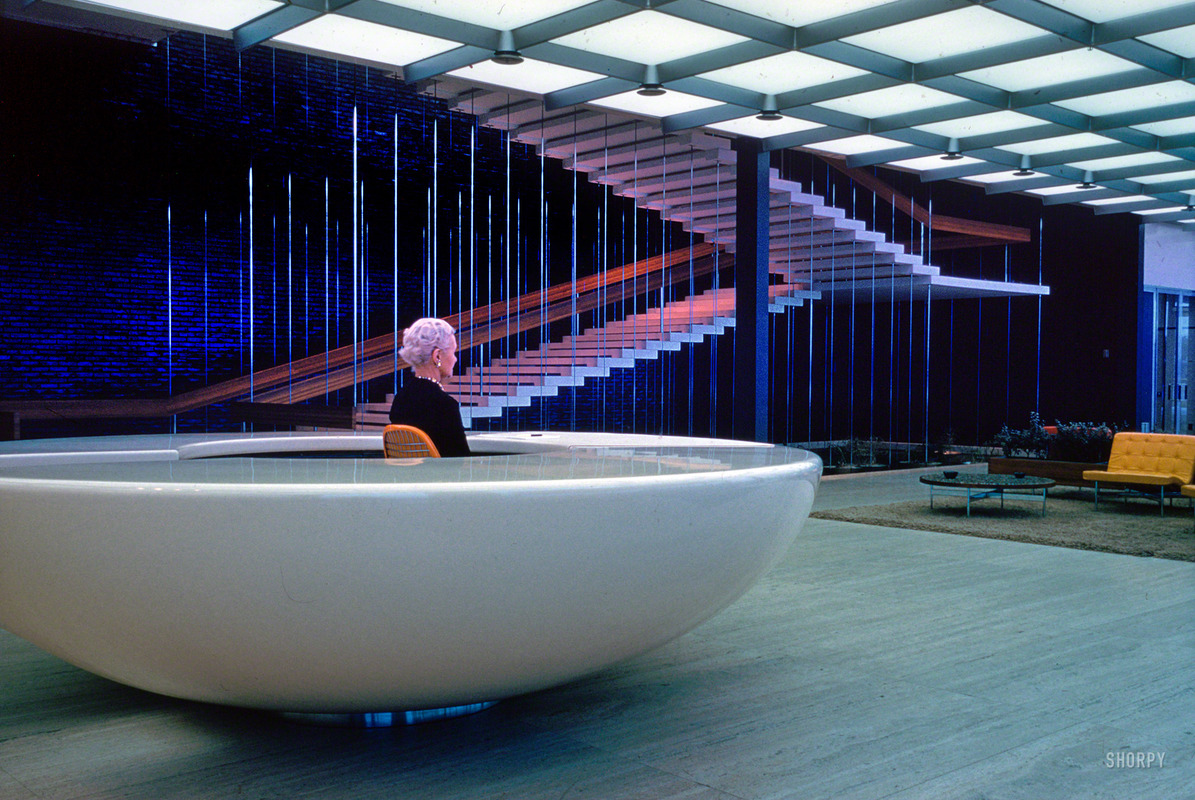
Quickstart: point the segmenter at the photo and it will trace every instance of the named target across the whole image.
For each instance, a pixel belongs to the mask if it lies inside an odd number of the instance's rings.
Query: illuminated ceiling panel
[[[1092,147],[1110,144],[1115,144],[1115,140],[1092,133],[1084,133],[1005,145],[998,148],[1024,155],[1036,155],[1066,150]]]
[[[1026,190],[1026,193],[1042,196],[1048,196],[1072,192],[1076,190],[1076,185],[1062,185],[1055,186],[1036,188]]]
[[[723,105],[717,101],[699,97],[681,92],[669,91],[659,96],[644,96],[633,90],[625,93],[606,97],[591,102],[595,105],[636,115],[657,118]]]
[[[1093,171],[1119,169],[1155,164],[1181,160],[1176,157],[1167,154],[1154,152],[1136,154],[1075,162],[1068,164],[1077,169],[1089,170]]]
[[[991,184],[1014,180],[1021,180],[1024,176],[1015,175],[1015,171],[1006,171],[974,175],[961,179],[966,182],[972,182],[986,185]]]
[[[1132,195],[1130,196],[1122,196],[1086,201],[1082,201],[1084,205],[1096,206],[1148,202],[1155,198],[1143,195]]]
[[[1185,181],[1195,182],[1195,170],[1184,171],[1151,175],[1138,176],[1132,179],[1136,182],[1144,185]]]
[[[851,155],[890,149],[898,146],[902,143],[893,140],[872,135],[862,135],[835,140],[819,142],[807,146],[811,149],[820,150],[845,155]]]
[[[965,156],[959,158],[947,160],[941,155],[933,155],[891,162],[886,165],[896,168],[906,169],[920,172],[925,170],[938,169],[948,166],[962,166],[970,164],[982,164],[982,160]]]
[[[817,106],[872,119],[898,114],[910,108],[926,109],[961,102],[962,98],[951,94],[916,84],[904,84],[902,85],[816,103]]]
[[[1047,4],[1058,8],[1093,22],[1102,23],[1122,18],[1171,8],[1182,4],[1188,0],[1042,0]]]
[[[1136,210],[1131,213],[1146,216],[1160,214],[1171,213],[1185,210],[1185,206],[1172,206],[1157,208]]]
[[[1077,49],[1049,55],[960,73],[962,77],[1012,92],[1026,91],[1031,89],[1102,77],[1139,68],[1134,63],[1102,51],[1083,49]]]
[[[525,59],[523,63],[515,65],[498,64],[489,59],[448,73],[453,76],[483,84],[539,94],[543,94],[586,83],[605,77],[599,74],[529,59]]]
[[[1195,116],[1189,116],[1160,122],[1135,125],[1134,128],[1157,136],[1174,136],[1195,133]]]
[[[885,5],[895,0],[802,0],[798,2],[791,0],[709,0],[714,4],[737,10],[794,27],[798,27]]]
[[[502,0],[498,2],[479,2],[475,0],[380,0],[385,3],[500,30],[512,30],[588,4],[593,0]]]
[[[1044,30],[1012,18],[978,6],[974,6],[915,20],[844,38],[844,42],[888,55],[913,63],[919,63],[981,50],[1046,35]]]
[[[986,114],[949,120],[942,122],[914,126],[915,129],[948,137],[962,138],[1000,133],[1043,125],[1043,120],[1011,111],[1000,111]]]
[[[1195,58],[1195,24],[1161,33],[1142,35],[1139,40],[1176,54],[1184,58]]]
[[[865,75],[866,71],[807,54],[793,51],[780,54],[700,74],[699,77],[732,86],[736,86],[765,94],[776,94]]]
[[[659,64],[747,41],[744,36],[648,10],[621,17],[585,30],[565,35],[554,40],[554,44],[643,64]]]
[[[459,47],[457,43],[438,38],[410,32],[360,20],[336,15],[323,15],[274,37],[274,41],[304,48],[316,52],[362,59],[374,62],[401,66]]]
[[[206,0],[200,3],[193,0],[88,0],[87,4],[105,8],[122,10],[168,21],[229,31],[283,5],[279,0]]]
[[[777,120],[761,120],[752,115],[740,118],[712,124],[705,127],[712,129],[744,136],[749,136],[762,139],[773,136],[810,130],[823,127],[819,124],[784,116]]]
[[[1195,101],[1195,85],[1182,81],[1173,81],[1153,85],[1109,92],[1072,100],[1058,101],[1056,105],[1091,116],[1103,116],[1186,102]]]
[[[610,109],[656,121],[666,134],[716,130],[723,137],[759,137],[765,149],[806,148],[842,154],[852,166],[873,167],[892,160],[901,169],[919,170],[923,182],[953,179],[993,188],[1018,179],[1044,196],[1094,207],[1072,190],[1082,179],[1100,185],[1103,195],[1151,197],[1155,206],[1187,205],[1195,188],[1195,83],[1190,78],[1195,51],[1195,0],[676,0],[667,3],[642,0],[361,0],[351,2],[312,0],[6,0],[0,14],[34,22],[50,7],[57,26],[154,41],[171,28],[230,35],[239,52],[276,44],[390,70],[463,110],[479,108],[495,120],[504,110],[522,120],[581,107]],[[514,50],[525,61],[501,66],[490,60],[496,50]],[[653,97],[636,94],[635,87],[659,82],[666,93]],[[757,112],[774,105],[783,116],[772,122],[756,119]],[[966,158],[943,162],[940,155],[955,146]]]

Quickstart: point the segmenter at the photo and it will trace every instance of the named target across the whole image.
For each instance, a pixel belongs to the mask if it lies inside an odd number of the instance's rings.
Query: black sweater
[[[392,423],[411,425],[421,429],[429,435],[442,457],[457,457],[470,455],[460,414],[458,402],[432,381],[410,375],[403,386],[396,391],[389,416]]]

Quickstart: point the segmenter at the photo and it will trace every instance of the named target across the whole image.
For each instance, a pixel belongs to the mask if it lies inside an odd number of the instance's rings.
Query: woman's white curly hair
[[[403,345],[399,352],[400,356],[413,367],[427,362],[436,348],[447,349],[451,339],[455,335],[455,331],[446,321],[436,318],[421,318],[412,323],[403,333]]]

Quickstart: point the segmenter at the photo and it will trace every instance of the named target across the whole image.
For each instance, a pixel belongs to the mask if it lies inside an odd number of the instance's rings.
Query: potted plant
[[[1019,472],[1029,475],[1054,479],[1059,485],[1080,486],[1092,486],[1081,477],[1084,470],[1101,469],[1106,465],[1113,437],[1118,428],[1104,423],[1077,422],[1065,423],[1057,420],[1054,426],[1044,426],[1038,414],[1034,412],[1030,416],[1030,426],[1024,429],[1012,429],[1006,424],[993,439],[992,444],[1001,448],[1004,457],[992,457],[989,461],[989,472],[993,474],[1010,474]]]

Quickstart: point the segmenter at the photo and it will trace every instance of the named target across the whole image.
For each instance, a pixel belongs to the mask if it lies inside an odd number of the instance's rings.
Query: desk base
[[[280,716],[289,721],[305,724],[335,727],[366,728],[383,728],[404,725],[412,725],[455,718],[480,712],[494,706],[497,701],[468,704],[441,708],[391,712],[357,713],[322,713],[282,712]]]

